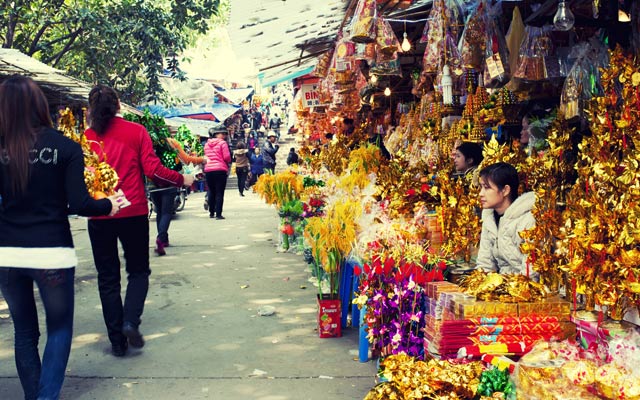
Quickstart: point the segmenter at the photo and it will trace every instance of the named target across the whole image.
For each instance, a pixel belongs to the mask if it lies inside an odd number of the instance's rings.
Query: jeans
[[[227,179],[227,171],[211,171],[206,173],[207,184],[209,189],[208,196],[209,210],[210,216],[215,216],[222,217],[222,212],[224,199],[224,195]]]
[[[153,191],[150,193],[156,213],[156,221],[158,234],[157,239],[166,244],[169,243],[168,231],[173,215],[173,211],[178,188],[173,187],[160,190]]]
[[[36,269],[0,267],[0,288],[7,303],[14,323],[15,359],[18,375],[27,400],[43,400],[58,399],[63,384],[71,347],[74,309],[74,280],[75,268],[55,269]],[[46,314],[47,340],[41,363],[38,349],[39,331],[37,312],[33,291],[34,281],[39,290]]]
[[[149,276],[151,272],[149,265],[149,227],[147,215],[133,217],[105,219],[101,220],[95,219],[90,220],[88,224],[88,231],[92,247],[94,261],[98,274],[98,285],[104,320],[106,325],[109,338],[112,344],[121,345],[125,344],[126,338],[122,333],[123,321],[129,322],[137,328],[140,324],[149,285]],[[121,296],[121,281],[120,262],[117,243],[119,239],[124,252],[126,270],[128,277],[124,305]]]
[[[236,168],[237,177],[238,181],[238,187],[240,194],[243,194],[245,188],[247,176],[249,171],[248,167],[238,167],[240,168]]]

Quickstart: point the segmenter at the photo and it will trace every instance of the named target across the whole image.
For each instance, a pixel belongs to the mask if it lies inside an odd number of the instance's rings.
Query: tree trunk
[[[9,14],[9,18],[7,26],[7,31],[4,42],[2,48],[12,48],[14,43],[15,31],[18,21],[18,16],[15,7]]]

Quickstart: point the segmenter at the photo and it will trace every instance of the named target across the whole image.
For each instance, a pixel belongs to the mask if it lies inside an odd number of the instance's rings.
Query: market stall
[[[379,382],[366,399],[552,398],[639,398],[637,373],[632,369],[640,356],[637,309],[640,304],[640,229],[639,119],[640,99],[640,7],[636,2],[548,2],[537,6],[524,0],[511,2],[440,0],[407,4],[408,9],[385,14],[385,2],[355,0],[349,25],[341,26],[334,47],[317,61],[312,97],[304,96],[301,84],[295,102],[300,137],[305,143],[298,168],[261,178],[255,188],[282,215],[281,250],[304,253],[317,280],[319,302],[326,297],[340,300],[336,312],[351,316],[351,325],[360,329],[367,342],[359,357],[364,361],[369,355],[380,362]],[[506,197],[514,192],[507,205],[530,202],[523,213],[529,222],[514,229],[508,243],[502,235],[513,214],[489,203],[487,192],[494,186]],[[465,142],[483,152],[461,170],[456,164]],[[319,304],[319,336],[339,336],[324,323],[336,321]],[[497,167],[514,172],[515,184],[497,186],[491,172]],[[495,243],[511,246],[517,255],[503,256]],[[489,241],[492,221],[498,237]],[[348,319],[341,319],[337,327],[348,328]]]

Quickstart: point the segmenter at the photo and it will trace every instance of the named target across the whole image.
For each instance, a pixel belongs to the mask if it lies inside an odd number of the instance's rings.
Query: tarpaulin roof
[[[240,106],[226,103],[212,103],[214,104],[202,105],[184,105],[172,107],[165,107],[161,105],[147,105],[144,107],[149,109],[150,113],[161,116],[166,118],[195,116],[210,115],[214,118],[211,121],[222,122],[242,108]],[[200,119],[204,119],[201,116]]]
[[[85,105],[88,103],[88,95],[93,85],[88,83],[66,75],[63,71],[49,66],[15,49],[0,49],[0,81],[4,80],[7,76],[18,74],[31,77],[40,87],[44,92],[51,107],[55,108],[60,106],[64,107],[78,104]],[[134,108],[126,104],[122,103],[123,111],[139,114],[140,112]]]
[[[254,92],[254,88],[239,88],[237,89],[215,89],[216,93],[225,98],[234,104],[240,104],[250,96]]]
[[[170,126],[174,128],[178,128],[183,125],[187,127],[192,133],[201,137],[207,137],[210,135],[208,133],[210,128],[219,129],[223,129],[225,125],[221,122],[219,122],[204,120],[200,120],[188,118],[178,117],[174,117],[172,118],[165,118],[165,122]]]

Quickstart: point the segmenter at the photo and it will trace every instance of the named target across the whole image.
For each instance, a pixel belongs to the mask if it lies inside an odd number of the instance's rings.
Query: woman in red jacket
[[[180,174],[163,166],[153,150],[151,138],[143,126],[123,119],[119,114],[120,104],[116,92],[110,87],[98,85],[89,93],[89,112],[88,117],[90,128],[84,133],[88,139],[101,144],[95,151],[106,153],[107,160],[117,173],[119,178],[117,189],[121,189],[131,204],[114,217],[92,218],[88,225],[94,260],[98,274],[98,282],[103,314],[114,356],[124,356],[129,345],[138,348],[143,347],[144,341],[138,329],[149,285],[149,239],[148,206],[143,179],[143,174],[155,181],[178,187],[193,184],[193,176]],[[120,264],[117,241],[122,244],[128,277],[124,305],[121,298]]]

